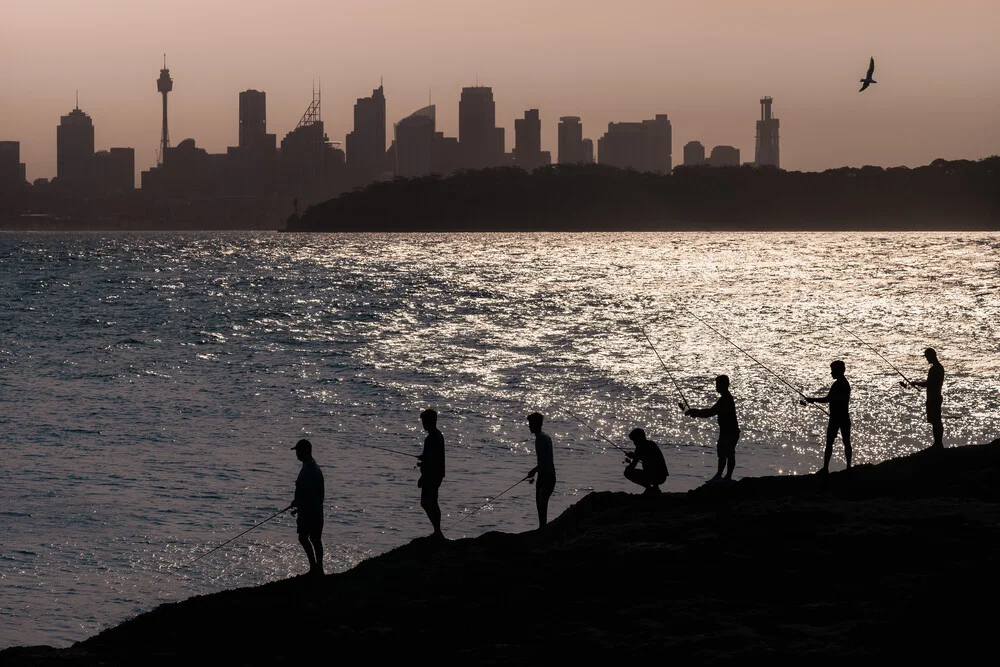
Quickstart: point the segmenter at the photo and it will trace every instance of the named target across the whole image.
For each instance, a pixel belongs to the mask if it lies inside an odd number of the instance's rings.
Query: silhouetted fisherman
[[[718,473],[711,479],[716,480],[722,479],[723,470],[728,469],[725,479],[731,480],[733,471],[735,467],[735,449],[740,436],[740,431],[736,415],[734,398],[729,391],[730,380],[727,375],[716,376],[715,382],[716,390],[721,396],[712,407],[707,409],[689,409],[684,412],[686,416],[708,418],[717,415],[720,431],[717,445],[718,463]]]
[[[438,414],[434,409],[425,409],[420,415],[423,428],[428,432],[424,442],[424,446],[422,454],[418,456],[418,465],[421,470],[421,475],[418,481],[418,486],[421,490],[421,506],[427,514],[433,526],[434,530],[432,537],[439,538],[444,538],[441,528],[441,511],[438,504],[438,490],[445,476],[445,457],[443,436],[436,426]]]
[[[528,474],[529,482],[534,483],[534,477],[537,472],[538,479],[535,485],[536,495],[536,504],[540,527],[545,526],[547,522],[547,505],[556,483],[556,478],[553,457],[553,447],[551,438],[541,430],[544,418],[542,414],[536,412],[526,416],[530,432],[535,435],[535,448],[537,464]]]
[[[631,481],[645,488],[644,494],[649,493],[661,493],[659,486],[665,482],[669,473],[661,451],[655,442],[647,439],[645,431],[641,428],[634,428],[628,436],[636,446],[634,452],[625,454],[629,461],[624,471],[624,476]],[[642,468],[636,468],[641,462]]]
[[[839,430],[843,441],[847,468],[851,469],[852,461],[851,432],[851,422],[848,408],[850,399],[851,387],[845,376],[846,368],[845,363],[839,359],[830,364],[831,374],[835,381],[825,397],[807,397],[804,402],[813,403],[829,403],[830,408],[823,467],[819,473],[828,473],[830,460],[832,455],[833,443]]]
[[[934,440],[932,449],[943,449],[943,434],[942,411],[943,396],[942,391],[944,379],[944,369],[938,359],[936,351],[932,348],[926,348],[923,355],[931,365],[926,381],[919,381],[911,382],[911,386],[926,388],[926,410],[927,420],[932,426]]]
[[[319,575],[323,574],[323,548],[321,540],[323,522],[324,480],[320,469],[312,456],[312,445],[308,439],[300,439],[293,448],[302,464],[300,472],[296,480],[294,498],[291,504],[291,514],[297,517],[297,531],[299,541],[306,553],[310,567],[309,574]]]

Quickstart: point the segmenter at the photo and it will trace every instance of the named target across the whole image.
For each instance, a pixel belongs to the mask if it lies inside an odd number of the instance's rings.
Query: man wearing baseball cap
[[[324,480],[320,469],[312,456],[312,445],[308,439],[301,439],[291,449],[295,450],[298,459],[303,463],[296,481],[294,499],[291,504],[291,514],[297,517],[297,529],[299,541],[306,553],[310,566],[309,575],[323,575],[323,549],[321,539],[323,523]]]

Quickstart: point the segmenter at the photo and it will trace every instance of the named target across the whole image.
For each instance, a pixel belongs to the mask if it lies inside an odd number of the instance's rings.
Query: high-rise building
[[[769,166],[780,167],[779,152],[779,120],[772,117],[771,109],[772,97],[764,97],[760,99],[761,109],[761,119],[757,121],[756,145],[755,150],[755,162],[757,166]]]
[[[77,107],[61,119],[57,131],[57,180],[60,190],[82,194],[91,186],[93,178],[94,128],[91,117]]]
[[[386,137],[386,102],[382,85],[375,89],[370,97],[358,98],[354,107],[354,130],[346,136],[346,164],[352,175],[352,179],[356,185],[363,185],[376,179],[385,171]]]
[[[133,190],[135,179],[135,160],[133,148],[112,148],[108,151],[97,151],[93,157],[93,169],[95,188],[97,192],[106,195],[122,194]]]
[[[239,93],[239,149],[253,149],[262,142],[266,141],[266,92],[251,89]]]
[[[584,138],[582,142],[582,154],[583,158],[582,162],[585,164],[593,164],[595,161],[593,140],[589,138]]]
[[[559,164],[574,164],[586,162],[583,141],[582,125],[578,116],[565,116],[560,118],[558,129],[558,153],[557,158]]]
[[[277,145],[276,135],[267,133],[266,116],[266,95],[265,91],[247,90],[239,93],[239,146],[230,148],[227,155],[227,193],[231,195],[256,197],[273,195],[276,189]]]
[[[711,166],[716,167],[740,166],[740,153],[739,149],[726,145],[721,145],[713,148],[709,157],[708,162]]]
[[[459,107],[459,142],[463,155],[463,167],[470,169],[479,169],[497,165],[503,163],[505,150],[504,129],[496,127],[495,105],[492,88],[483,86],[463,87]]]
[[[692,141],[685,144],[683,151],[683,164],[686,166],[697,166],[706,164],[706,158],[705,147],[698,141]]]
[[[524,119],[515,119],[515,146],[513,150],[514,164],[528,171],[551,163],[550,153],[541,151],[541,123],[538,109],[525,110]]]
[[[436,130],[436,106],[430,105],[420,109],[394,124],[395,164],[394,172],[396,176],[414,178],[434,174],[434,150]]]
[[[672,131],[670,122],[666,114],[657,114],[654,119],[637,122],[609,123],[608,132],[598,141],[598,158],[600,163],[621,168],[628,168],[643,172],[668,174],[672,167]]]
[[[333,145],[325,133],[321,113],[321,99],[319,91],[314,91],[312,101],[296,127],[281,140],[278,165],[278,185],[279,207],[291,209],[294,201],[301,210],[313,204],[333,198],[345,190],[347,186],[345,158],[344,151]]]
[[[0,141],[0,193],[11,193],[21,189],[26,185],[25,165],[20,162],[20,146],[18,141]]]

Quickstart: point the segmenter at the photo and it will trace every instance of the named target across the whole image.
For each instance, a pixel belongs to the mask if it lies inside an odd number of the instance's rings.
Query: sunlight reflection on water
[[[0,351],[4,467],[0,476],[0,646],[37,643],[65,645],[164,601],[287,577],[304,569],[291,520],[283,516],[173,577],[161,571],[196,557],[288,504],[298,463],[287,448],[300,437],[311,437],[327,481],[327,570],[339,571],[430,531],[418,499],[412,460],[365,446],[373,444],[417,453],[422,439],[417,413],[429,404],[439,409],[448,451],[448,475],[440,493],[446,529],[534,466],[533,444],[522,417],[535,409],[547,413],[559,480],[549,511],[554,516],[591,490],[634,490],[621,476],[621,453],[574,420],[567,410],[624,447],[628,430],[640,424],[662,445],[671,473],[666,490],[691,490],[714,472],[716,424],[682,417],[676,390],[644,338],[646,331],[692,405],[711,405],[715,374],[729,374],[743,429],[736,476],[811,473],[821,464],[825,416],[690,314],[702,318],[798,390],[811,395],[830,386],[829,361],[844,358],[851,383],[856,455],[864,463],[914,451],[930,443],[921,393],[899,387],[895,370],[846,332],[858,334],[913,380],[925,377],[924,346],[936,347],[945,366],[945,443],[954,446],[993,440],[998,434],[1000,236],[993,234],[684,234],[293,235],[261,234],[0,234],[0,293],[3,299]],[[455,536],[534,528],[533,489],[523,484],[461,524]],[[839,442],[833,467],[843,466]]]

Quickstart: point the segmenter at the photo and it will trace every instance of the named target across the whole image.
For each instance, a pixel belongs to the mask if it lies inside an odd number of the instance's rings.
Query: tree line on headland
[[[795,172],[766,167],[677,167],[668,176],[597,165],[555,165],[530,172],[510,167],[461,172],[447,177],[433,176],[377,182],[314,206],[288,220],[287,231],[348,232],[501,231],[816,230],[1000,230],[1000,156],[978,160],[937,161],[919,168],[848,167],[818,172]]]

